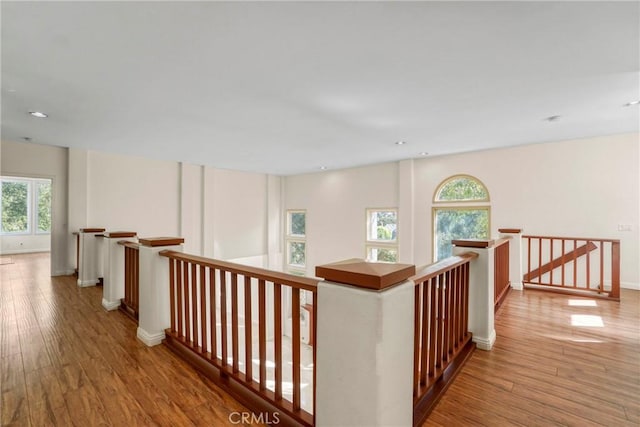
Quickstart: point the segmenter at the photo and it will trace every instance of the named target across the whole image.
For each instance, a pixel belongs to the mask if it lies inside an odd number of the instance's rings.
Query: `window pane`
[[[451,256],[452,252],[451,241],[455,239],[469,239],[474,238],[483,239],[487,239],[489,234],[489,213],[488,209],[437,209],[435,217],[436,253],[436,261],[441,260]]]
[[[369,217],[368,240],[389,241],[395,241],[397,236],[397,211],[370,211]]]
[[[305,266],[305,242],[289,242],[288,257],[289,264],[291,265],[303,267]]]
[[[295,235],[304,236],[305,234],[306,223],[305,212],[291,212],[289,220],[290,227],[289,232],[290,235]]]
[[[397,249],[387,248],[369,247],[368,261],[381,262],[397,262]]]
[[[436,201],[485,201],[489,199],[489,196],[487,191],[483,184],[471,177],[463,176],[459,177],[455,177],[445,182],[438,191],[436,195]]]
[[[6,181],[2,181],[2,202],[1,206],[2,222],[2,231],[10,233],[13,232],[27,232],[29,228],[28,223],[28,183],[24,182]]]
[[[38,229],[39,232],[51,232],[51,181],[41,181],[37,183],[37,209],[38,215],[37,219]]]

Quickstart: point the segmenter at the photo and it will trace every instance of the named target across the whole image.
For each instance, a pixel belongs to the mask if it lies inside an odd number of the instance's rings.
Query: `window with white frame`
[[[306,210],[287,210],[286,255],[286,268],[288,272],[295,274],[303,274],[306,270]]]
[[[488,239],[490,227],[490,218],[489,193],[487,187],[477,178],[467,175],[456,175],[446,179],[438,186],[433,199],[434,204],[432,217],[433,221],[433,253],[434,262],[452,256],[452,240],[459,239]]]
[[[397,219],[397,209],[393,208],[387,208],[383,209],[366,209],[366,257],[368,261],[387,262],[397,262],[398,258]]]
[[[51,179],[42,179],[11,177],[0,177],[0,234],[48,234],[51,230]]]

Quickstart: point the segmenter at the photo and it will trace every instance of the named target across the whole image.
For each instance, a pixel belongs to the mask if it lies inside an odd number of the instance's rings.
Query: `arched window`
[[[439,261],[452,255],[451,241],[457,239],[485,239],[489,238],[490,218],[489,193],[485,185],[477,178],[467,175],[455,175],[444,180],[437,188],[433,199],[433,226],[434,260]]]

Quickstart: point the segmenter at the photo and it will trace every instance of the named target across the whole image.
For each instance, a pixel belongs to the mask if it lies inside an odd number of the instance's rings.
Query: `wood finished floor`
[[[21,426],[71,425],[84,426],[97,425],[230,426],[229,413],[245,409],[219,388],[204,378],[162,346],[148,348],[135,339],[135,325],[120,312],[105,312],[101,306],[101,288],[78,288],[71,277],[50,278],[48,254],[11,256],[12,264],[0,265],[0,404],[1,424]],[[640,292],[623,290],[621,303],[596,300],[596,306],[569,305],[569,300],[591,301],[535,291],[510,293],[496,320],[497,342],[492,352],[477,350],[424,425],[443,426],[487,425],[492,426],[546,426],[561,425],[584,426],[640,426]],[[571,326],[572,315],[575,321],[590,325],[601,319],[604,326]]]
[[[136,325],[120,312],[107,312],[101,307],[102,287],[78,288],[72,277],[49,278],[49,254],[11,256],[13,264],[0,265],[0,412],[2,425],[29,426],[104,426],[147,425],[170,426],[219,426],[232,425],[228,418],[233,411],[244,412],[245,408],[208,380],[200,376],[189,366],[163,346],[148,348],[135,338]]]
[[[423,426],[610,426],[640,426],[640,291],[623,290],[621,303],[526,290],[523,294],[512,290],[496,319],[497,342],[491,352],[476,350]]]

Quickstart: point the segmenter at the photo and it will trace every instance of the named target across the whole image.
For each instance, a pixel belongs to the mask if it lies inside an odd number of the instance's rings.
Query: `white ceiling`
[[[283,175],[316,171],[322,166],[339,168],[417,157],[421,151],[436,155],[505,146],[639,131],[640,107],[622,107],[625,103],[640,99],[640,11],[638,2],[336,2],[2,2],[2,139],[20,141],[27,136],[37,143],[82,148]],[[48,119],[37,119],[26,114],[34,110],[48,112]],[[546,116],[561,115],[560,121],[548,122]]]

